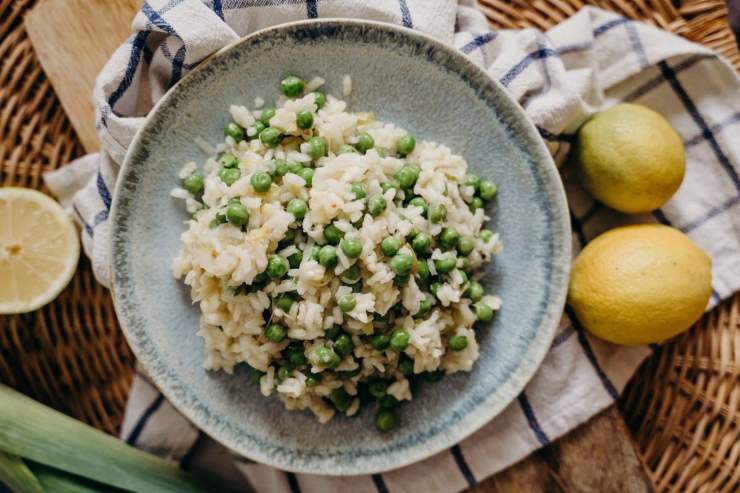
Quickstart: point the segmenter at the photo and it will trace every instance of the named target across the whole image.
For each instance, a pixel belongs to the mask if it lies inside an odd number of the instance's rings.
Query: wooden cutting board
[[[130,35],[130,24],[140,2],[136,0],[42,0],[26,17],[26,28],[41,63],[86,150],[93,153],[99,146],[94,127],[94,108],[91,96],[96,76],[115,48]],[[612,406],[560,439],[517,464],[475,486],[471,491],[479,493],[502,492],[532,492],[643,493],[653,491],[652,483],[648,477],[627,429],[616,406]]]

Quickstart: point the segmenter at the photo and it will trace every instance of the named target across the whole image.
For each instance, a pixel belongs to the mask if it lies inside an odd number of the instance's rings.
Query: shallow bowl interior
[[[564,302],[570,253],[570,235],[563,189],[550,156],[521,109],[500,87],[460,54],[420,34],[394,26],[354,21],[324,20],[285,25],[260,32],[218,53],[179,83],[158,104],[135,139],[121,173],[113,208],[113,288],[118,316],[134,352],[163,392],[184,414],[214,438],[250,458],[293,471],[328,474],[359,474],[391,469],[422,459],[456,443],[490,420],[516,397],[538,366],[548,348]],[[399,427],[388,434],[377,433],[373,424],[373,412],[367,410],[354,419],[338,418],[321,427],[309,412],[286,412],[277,398],[263,398],[243,367],[231,375],[203,371],[203,341],[196,335],[199,308],[191,303],[187,288],[171,276],[172,258],[177,254],[186,216],[181,203],[168,194],[178,183],[177,172],[187,160],[204,161],[207,156],[195,142],[199,137],[213,144],[221,142],[230,104],[252,105],[257,95],[269,102],[278,97],[278,83],[286,73],[326,77],[328,93],[341,95],[341,78],[350,73],[354,86],[347,100],[350,110],[375,112],[378,118],[412,130],[418,138],[442,142],[466,158],[472,170],[497,182],[500,192],[488,212],[493,216],[489,227],[501,234],[505,249],[486,270],[485,289],[502,297],[504,304],[492,323],[478,330],[482,355],[471,373],[451,375],[439,383],[422,385],[412,402],[401,406]]]

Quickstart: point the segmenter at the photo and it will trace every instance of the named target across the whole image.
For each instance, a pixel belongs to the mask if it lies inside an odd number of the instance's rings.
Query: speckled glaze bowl
[[[186,416],[215,439],[249,458],[290,471],[335,475],[374,473],[407,465],[448,448],[484,425],[511,403],[533,375],[549,347],[564,304],[570,260],[570,231],[564,192],[556,168],[530,120],[499,84],[459,53],[420,33],[390,25],[348,20],[319,20],[288,24],[261,31],[218,52],[170,90],[151,113],[130,148],[120,176],[113,204],[113,290],[117,314],[133,351],[168,399]],[[473,171],[497,182],[500,192],[489,212],[493,218],[488,227],[501,234],[505,250],[489,265],[484,282],[487,291],[500,295],[504,304],[491,323],[478,329],[482,353],[472,372],[450,375],[439,383],[422,385],[413,401],[400,407],[400,424],[392,433],[377,433],[369,410],[354,418],[338,417],[322,427],[309,412],[287,412],[277,397],[264,398],[249,380],[245,364],[232,375],[203,370],[203,341],[197,334],[199,310],[190,300],[188,288],[171,276],[172,258],[177,254],[186,216],[182,203],[170,197],[169,191],[178,184],[178,171],[187,160],[202,162],[208,157],[195,143],[197,136],[213,144],[222,141],[230,103],[251,104],[257,95],[270,102],[278,96],[279,82],[286,73],[327,78],[326,92],[339,95],[343,74],[351,74],[354,88],[347,100],[351,111],[374,111],[379,119],[413,130],[418,139],[429,139],[444,143],[466,158]]]

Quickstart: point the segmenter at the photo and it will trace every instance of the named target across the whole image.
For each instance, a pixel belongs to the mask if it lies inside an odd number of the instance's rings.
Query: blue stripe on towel
[[[103,203],[107,210],[110,210],[112,201],[111,195],[109,190],[103,179],[102,174],[98,171],[96,179],[96,184],[98,193]]]
[[[451,447],[450,451],[461,473],[469,486],[474,486],[477,482],[475,477],[468,465],[463,454],[459,444],[457,444]]]
[[[491,31],[476,37],[471,41],[463,46],[460,50],[465,54],[469,54],[476,49],[484,46],[495,39],[498,33],[495,32]]]
[[[318,16],[317,4],[317,0],[307,0],[306,2],[307,14],[308,18],[317,18]]]
[[[548,48],[544,48],[535,51],[528,54],[502,77],[499,82],[506,87],[519,75],[534,61],[558,55],[555,50]]]
[[[519,394],[517,399],[527,420],[529,426],[537,439],[542,446],[546,446],[550,443],[550,439],[541,427],[528,400],[524,391]]]
[[[379,493],[389,493],[387,486],[384,481],[383,477],[379,474],[372,474],[371,478],[378,492]]]
[[[409,28],[413,28],[413,24],[410,11],[406,2],[406,0],[399,0],[399,5],[401,13],[402,22],[403,26]]]
[[[687,111],[701,131],[720,164],[731,179],[737,190],[740,191],[740,178],[729,159],[722,149],[693,101],[677,78],[676,73],[664,60],[657,64],[663,75],[681,101]]]
[[[109,106],[113,109],[117,103],[132,83],[147,39],[151,31],[141,31],[134,36],[132,40],[132,48],[127,67],[124,76],[116,89],[111,95],[108,101]]]
[[[583,351],[606,390],[615,400],[619,398],[619,394],[611,381],[600,366],[586,335],[584,330],[577,319],[574,312],[570,306],[566,306],[565,311],[577,333],[578,339]]]
[[[164,401],[164,396],[158,392],[157,396],[140,417],[126,441],[130,445],[135,445],[148,420],[153,416],[160,407]]]

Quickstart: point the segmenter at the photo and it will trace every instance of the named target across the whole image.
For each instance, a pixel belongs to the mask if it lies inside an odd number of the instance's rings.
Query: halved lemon
[[[30,189],[9,187],[0,189],[0,314],[25,313],[36,309],[50,302],[66,287],[75,272],[79,256],[79,242],[76,229],[70,217],[58,203],[43,193]]]

